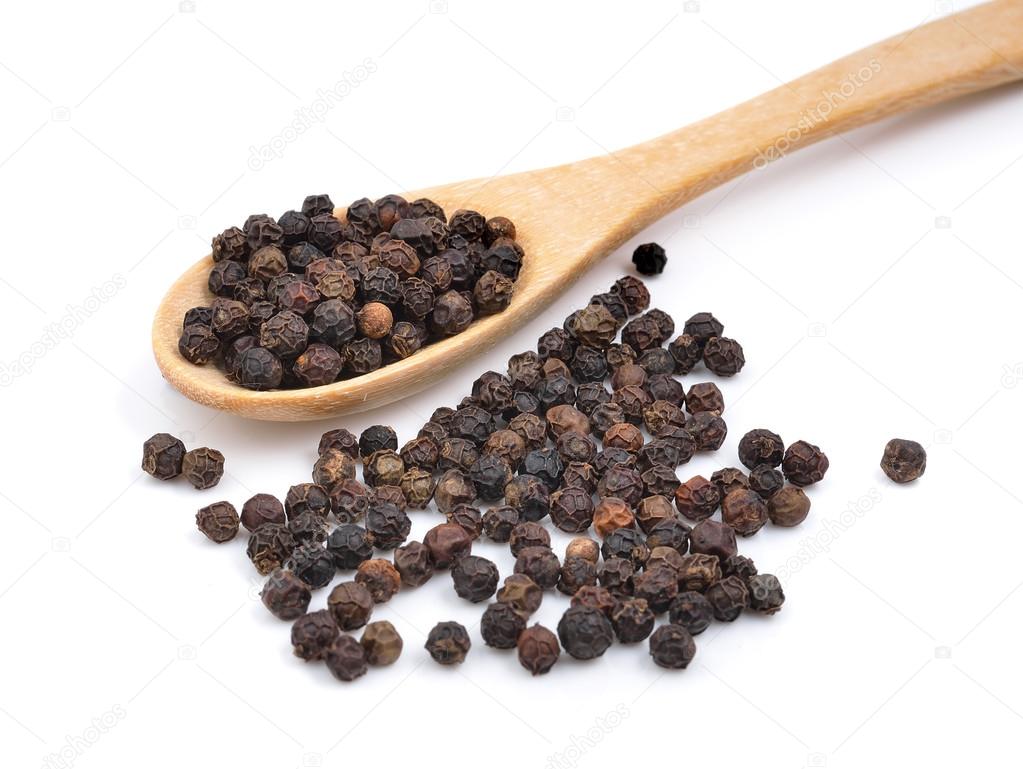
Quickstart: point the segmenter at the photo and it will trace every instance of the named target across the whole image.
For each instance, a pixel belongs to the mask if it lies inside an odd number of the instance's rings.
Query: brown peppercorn
[[[331,645],[326,652],[325,661],[327,668],[336,679],[346,682],[352,681],[367,673],[365,650],[361,644],[352,637],[341,634]]]
[[[603,447],[608,448],[618,448],[635,453],[643,446],[644,440],[641,431],[634,425],[627,422],[623,422],[611,426],[605,433],[603,437]]]
[[[474,541],[481,536],[483,524],[481,512],[479,509],[469,505],[462,504],[455,507],[451,512],[447,514],[447,518],[450,523],[454,523],[462,527]]]
[[[782,464],[783,473],[788,481],[798,486],[804,486],[811,485],[821,480],[829,467],[829,461],[826,455],[816,446],[805,441],[801,440],[790,445],[785,452]]]
[[[706,342],[703,352],[704,365],[713,373],[719,376],[728,377],[735,375],[743,368],[745,361],[743,350],[740,344],[735,340],[723,337],[712,337]]]
[[[721,447],[727,435],[727,425],[721,417],[710,412],[697,412],[688,418],[686,424],[686,429],[691,435],[695,443],[696,451],[715,451]]]
[[[768,519],[768,511],[766,502],[754,491],[747,489],[737,488],[726,495],[722,501],[722,521],[734,529],[736,533],[742,536],[751,536],[761,529]]]
[[[436,526],[429,530],[424,537],[423,543],[430,553],[434,566],[438,568],[447,568],[461,556],[469,554],[472,546],[472,537],[463,527],[455,523],[445,523]]]
[[[308,346],[295,360],[292,370],[295,376],[305,387],[315,387],[327,385],[335,381],[343,368],[343,360],[340,354],[333,348],[325,344],[313,343]]]
[[[649,645],[651,655],[655,663],[661,667],[672,669],[684,669],[690,664],[696,653],[696,646],[691,634],[681,625],[668,624],[660,627],[650,636]]]
[[[693,529],[690,535],[690,548],[693,553],[701,553],[714,555],[723,560],[737,553],[737,549],[734,530],[726,524],[711,520],[704,520],[697,524]]]
[[[750,472],[749,477],[750,488],[766,500],[779,491],[785,484],[784,475],[780,470],[767,464],[755,466]]]
[[[459,558],[452,567],[451,574],[456,594],[461,598],[477,603],[488,599],[493,596],[497,588],[499,577],[497,566],[491,560],[478,556],[466,555]]]
[[[400,575],[391,562],[384,559],[375,558],[361,562],[357,568],[355,576],[355,581],[365,586],[369,591],[374,603],[382,603],[387,601],[400,589],[401,579]]]
[[[327,599],[328,608],[341,630],[350,631],[366,625],[373,610],[374,602],[369,589],[359,582],[350,581],[340,583],[333,588]]]
[[[570,462],[565,468],[562,478],[561,485],[564,487],[572,486],[581,488],[591,494],[595,493],[599,480],[599,476],[593,466],[587,462]]]
[[[395,567],[401,578],[403,585],[417,587],[423,584],[432,577],[434,569],[429,548],[421,542],[412,541],[395,549],[393,556]]]
[[[435,488],[434,497],[439,511],[445,514],[450,513],[458,504],[471,504],[476,498],[476,488],[470,479],[460,471],[452,469],[445,472],[439,479]]]
[[[287,271],[287,260],[283,250],[270,244],[254,251],[248,261],[248,275],[265,282]]]
[[[463,332],[472,322],[474,317],[472,307],[468,300],[457,291],[452,290],[438,296],[431,317],[432,326],[438,334],[446,336],[454,335]]]
[[[314,661],[323,660],[326,656],[327,650],[330,646],[340,635],[340,631],[329,612],[325,609],[308,613],[295,620],[291,632],[291,640],[295,656],[307,661]]]
[[[458,470],[466,473],[479,457],[479,452],[473,442],[460,438],[447,438],[439,445],[438,469],[443,471]]]
[[[681,484],[675,491],[675,503],[680,513],[690,520],[699,521],[708,518],[714,514],[721,502],[721,492],[717,485],[702,476],[697,475]]]
[[[684,375],[689,374],[696,365],[702,358],[702,346],[696,338],[684,332],[670,343],[667,349],[674,359],[676,364],[675,374]]]
[[[594,563],[579,556],[569,556],[562,564],[557,589],[561,592],[570,596],[575,595],[580,588],[588,586],[595,587],[597,580],[596,567]]]
[[[629,594],[632,589],[632,580],[635,568],[631,560],[619,557],[606,557],[598,570],[598,580],[603,587],[615,594]]]
[[[505,603],[511,606],[520,616],[527,617],[536,611],[542,603],[543,589],[539,586],[529,577],[523,574],[512,574],[505,578],[503,586],[497,591],[496,598],[498,602]]]
[[[390,621],[382,620],[368,623],[365,628],[359,642],[364,650],[367,664],[378,666],[384,666],[392,664],[399,658],[403,648],[403,640]]]
[[[669,426],[684,427],[686,419],[681,408],[665,400],[654,400],[643,412],[643,424],[652,436]]]
[[[679,574],[684,565],[683,556],[676,548],[665,545],[660,545],[652,548],[646,566],[647,569],[652,569],[657,567],[668,568],[678,574]]]
[[[723,395],[716,384],[709,382],[693,384],[686,393],[685,398],[686,409],[692,414],[700,412],[708,412],[720,416],[724,410],[724,400]]]
[[[662,495],[651,495],[642,499],[636,507],[636,519],[643,531],[649,534],[653,527],[662,521],[674,518],[675,514],[672,508],[670,498]]]
[[[594,518],[594,508],[591,494],[584,489],[576,487],[565,487],[551,494],[550,501],[550,517],[555,526],[564,531],[571,533],[582,532],[589,528]]]
[[[539,478],[529,474],[520,474],[505,486],[505,499],[507,504],[518,510],[522,518],[526,521],[538,521],[548,515],[550,502],[550,493],[548,485]]]
[[[674,569],[663,566],[648,567],[644,571],[633,578],[633,592],[635,597],[645,599],[651,609],[657,614],[666,611],[678,593],[678,576]]]
[[[354,523],[363,519],[369,506],[370,498],[370,493],[366,486],[353,478],[342,480],[328,492],[332,510],[339,523],[343,524]]]
[[[593,510],[593,525],[597,534],[603,538],[618,528],[631,528],[635,523],[635,517],[629,505],[622,499],[615,497],[604,497]]]
[[[922,445],[915,441],[904,439],[892,439],[886,445],[881,462],[881,468],[889,479],[897,483],[907,483],[917,479],[923,474],[926,468],[926,452]]]
[[[721,494],[722,499],[732,491],[740,489],[749,489],[749,479],[747,475],[737,468],[731,467],[726,467],[718,470],[713,473],[710,479],[718,488]]]
[[[722,572],[719,558],[715,555],[700,553],[692,553],[682,556],[681,563],[677,571],[679,583],[682,590],[702,593],[710,586],[722,578]]]
[[[265,575],[280,567],[289,556],[296,546],[296,542],[285,524],[279,523],[269,523],[262,526],[250,536],[247,546],[247,554],[259,573]]]
[[[552,437],[556,439],[564,433],[570,431],[585,435],[590,434],[590,421],[588,417],[573,406],[563,404],[548,409],[545,415],[548,425],[548,429]]]
[[[233,505],[225,501],[220,501],[199,509],[196,515],[196,524],[198,529],[213,542],[222,543],[232,540],[237,534],[239,527],[239,516]]]
[[[580,557],[594,564],[598,563],[599,557],[599,546],[597,542],[587,537],[578,537],[571,540],[566,547],[566,559],[574,557]]]
[[[180,354],[189,362],[196,365],[204,365],[214,358],[219,352],[221,348],[221,343],[209,326],[193,324],[184,327],[178,341],[178,349]],[[232,261],[226,264],[234,264]]]
[[[257,493],[243,504],[240,519],[242,525],[250,532],[255,532],[266,524],[284,524],[286,520],[285,508],[275,496],[267,493]]]
[[[205,447],[187,451],[182,458],[182,474],[194,488],[202,490],[210,488],[217,485],[224,474],[224,457],[221,452]]]
[[[515,508],[509,505],[503,505],[489,509],[482,517],[483,532],[490,540],[501,543],[508,542],[512,531],[520,521],[520,514]]]
[[[647,371],[638,365],[631,363],[625,363],[614,370],[611,376],[611,380],[612,390],[617,391],[628,386],[635,386],[642,387],[646,383],[647,375]]]
[[[646,639],[654,629],[656,618],[647,601],[642,598],[629,598],[617,604],[611,616],[612,623],[617,639],[623,643],[636,643]]]
[[[518,434],[525,442],[527,450],[542,448],[546,441],[547,435],[547,427],[544,419],[532,413],[524,413],[516,416],[508,422],[508,429]]]
[[[808,515],[810,508],[810,500],[804,491],[797,486],[787,485],[782,488],[767,500],[768,517],[774,525],[789,527],[798,525],[804,521]]]
[[[767,465],[774,467],[781,465],[784,454],[784,443],[778,434],[766,429],[755,429],[746,433],[739,442],[738,455],[742,464],[750,469],[760,465]]]
[[[527,451],[525,441],[519,433],[509,429],[504,429],[493,432],[483,445],[481,454],[493,454],[503,459],[515,471],[522,461]]]
[[[158,433],[146,440],[143,446],[143,455],[141,467],[147,473],[161,480],[168,480],[181,474],[183,458],[186,452],[183,442],[168,433]]]
[[[635,469],[622,465],[616,465],[608,469],[601,478],[598,484],[597,493],[601,498],[612,497],[618,497],[630,506],[636,505],[647,494],[645,485],[641,474]]]
[[[425,509],[434,495],[434,482],[432,473],[414,466],[405,472],[400,479],[400,487],[409,508],[414,509]]]
[[[514,280],[494,270],[488,270],[478,280],[473,290],[473,298],[481,315],[487,315],[499,313],[508,307],[511,301],[514,289]]]
[[[356,315],[356,320],[359,331],[365,336],[371,339],[381,339],[385,337],[391,332],[393,325],[393,316],[390,309],[386,305],[379,302],[367,302]]]
[[[365,460],[363,470],[364,480],[366,484],[372,487],[383,486],[398,486],[405,471],[405,465],[398,453],[392,449],[383,449],[375,452]]]
[[[534,676],[544,674],[550,671],[560,656],[561,649],[556,635],[545,627],[535,624],[520,633],[517,643],[518,657],[520,664]]]
[[[497,602],[489,605],[483,614],[480,625],[480,631],[485,643],[492,648],[506,649],[515,648],[519,636],[525,628],[526,619],[508,604]]]
[[[756,574],[748,579],[747,586],[749,593],[749,608],[761,614],[772,615],[781,609],[785,599],[781,584],[775,576],[770,574]]]
[[[633,315],[646,310],[650,302],[650,294],[642,280],[633,276],[624,276],[615,282],[611,290],[621,295],[628,309],[629,314]]]
[[[283,569],[276,569],[272,573],[265,584],[260,594],[262,602],[275,617],[284,620],[293,620],[305,614],[311,599],[311,591],[309,586],[291,572]]]
[[[527,520],[515,526],[510,533],[509,541],[510,549],[513,555],[518,556],[523,549],[530,547],[544,547],[549,548],[551,543],[550,534],[544,526],[537,522]]]
[[[644,495],[661,495],[669,497],[673,497],[678,489],[680,482],[673,467],[658,464],[651,467],[643,472],[641,476],[644,489]]]
[[[312,476],[313,481],[323,487],[330,493],[337,485],[346,480],[351,480],[355,478],[356,471],[355,460],[347,452],[337,449],[328,449],[319,457],[313,467]]]
[[[574,314],[573,328],[569,331],[581,344],[600,349],[605,348],[612,343],[618,333],[618,324],[615,318],[603,304],[591,304]]]
[[[404,493],[399,485],[384,484],[369,489],[370,499],[371,505],[388,502],[402,512],[406,512],[408,506]]]

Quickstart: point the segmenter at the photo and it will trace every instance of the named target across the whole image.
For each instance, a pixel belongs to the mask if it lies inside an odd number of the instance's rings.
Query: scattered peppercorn
[[[438,623],[429,632],[425,647],[433,659],[441,665],[451,665],[463,662],[471,646],[471,642],[466,628],[457,622],[448,621]]]
[[[329,611],[325,610],[319,610],[302,615],[294,621],[291,631],[291,640],[295,656],[307,661],[324,660],[329,648],[340,636],[340,631]]]
[[[924,473],[926,466],[926,452],[922,445],[915,441],[904,439],[892,439],[886,445],[881,462],[881,467],[888,478],[897,483],[907,483],[917,479]]]
[[[239,516],[233,505],[225,501],[220,501],[199,509],[196,515],[196,524],[199,530],[212,541],[218,543],[223,543],[231,540],[236,536],[239,529]]]
[[[273,615],[282,620],[293,620],[305,614],[311,599],[310,586],[289,570],[277,569],[272,572],[260,593],[262,602]]]
[[[359,582],[349,581],[340,583],[333,588],[327,599],[327,605],[335,621],[341,630],[348,631],[354,630],[365,625],[368,621],[373,609],[374,603],[370,590]]]
[[[666,266],[667,258],[664,248],[656,243],[648,243],[637,246],[632,256],[632,261],[639,273],[645,275],[652,275],[661,274]]]
[[[186,452],[184,444],[177,438],[166,433],[158,433],[149,438],[143,445],[142,469],[147,473],[160,480],[169,480],[181,474],[183,459]]]
[[[811,485],[821,481],[829,467],[829,459],[817,446],[801,440],[792,444],[786,449],[782,463],[782,471],[789,482],[799,486]]]
[[[367,663],[376,666],[384,666],[392,664],[399,658],[403,648],[403,640],[390,621],[382,620],[368,623],[365,628],[359,642],[363,649]]]
[[[613,642],[614,632],[610,621],[604,613],[596,609],[581,605],[577,605],[566,610],[559,622],[557,628],[558,637],[565,650],[573,657],[580,660],[589,660],[601,656]]]
[[[351,636],[342,634],[331,644],[326,653],[325,660],[327,668],[336,679],[349,683],[367,673],[367,663],[365,650],[363,646]]]
[[[711,605],[714,616],[717,620],[729,622],[734,621],[749,604],[749,592],[745,582],[738,576],[733,575],[722,579],[707,588],[704,594],[707,600]]]
[[[690,632],[680,625],[668,624],[660,627],[650,636],[649,645],[651,655],[655,663],[662,667],[672,669],[683,669],[687,667],[695,656],[696,648],[695,643]]]
[[[526,618],[519,614],[511,604],[498,602],[488,605],[482,616],[480,627],[480,631],[484,641],[490,647],[501,649],[510,649],[516,647],[519,637],[526,627]]]
[[[713,609],[710,603],[703,594],[693,591],[685,591],[676,597],[669,608],[669,620],[671,624],[683,627],[692,635],[700,634],[709,627],[713,619]]]

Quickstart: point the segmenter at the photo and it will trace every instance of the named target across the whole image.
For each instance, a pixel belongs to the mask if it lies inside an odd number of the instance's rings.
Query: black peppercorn
[[[220,351],[221,342],[209,326],[192,324],[184,327],[179,338],[178,347],[180,354],[191,363],[198,365],[204,365],[214,358]]]
[[[739,577],[733,575],[722,579],[708,587],[704,595],[711,606],[715,618],[720,621],[730,622],[735,620],[749,604],[749,591],[744,581]]]
[[[776,467],[782,464],[784,453],[784,443],[779,435],[767,429],[755,429],[746,433],[739,442],[738,455],[742,464],[751,469],[759,465],[767,465],[771,467]]]
[[[312,474],[313,481],[326,489],[331,494],[335,487],[343,481],[354,479],[356,470],[355,461],[348,453],[338,449],[328,449],[319,456],[313,467]]]
[[[327,536],[329,526],[325,517],[309,510],[296,515],[289,514],[289,519],[287,525],[289,531],[297,543],[313,543],[322,544]]]
[[[748,579],[746,584],[749,592],[749,607],[756,612],[768,615],[773,614],[780,610],[785,599],[783,591],[779,581],[774,575],[766,574],[756,574]]]
[[[336,566],[332,555],[319,542],[304,542],[295,548],[286,562],[285,566],[312,589],[318,589],[327,586],[333,578],[336,572]]]
[[[654,275],[662,273],[666,264],[667,259],[665,251],[663,247],[656,243],[642,244],[635,249],[632,256],[632,262],[636,267],[637,271],[644,275]]]
[[[356,569],[359,564],[372,557],[373,547],[367,532],[363,527],[353,523],[343,523],[334,529],[327,538],[327,550],[333,557],[337,568],[344,569]]]
[[[705,412],[701,411],[691,415],[686,421],[686,429],[694,439],[697,451],[715,451],[722,445],[727,434],[727,425],[721,417],[711,412]]]
[[[326,609],[305,614],[293,622],[291,633],[291,642],[296,656],[306,661],[316,661],[325,659],[328,649],[340,635],[340,631],[330,613]]]
[[[735,340],[723,337],[712,337],[704,344],[703,357],[705,366],[713,373],[719,376],[728,377],[735,375],[743,368],[745,361],[743,350],[740,344]]]
[[[367,662],[363,646],[351,636],[341,634],[331,645],[326,652],[325,661],[327,668],[336,679],[349,683],[367,673]]]
[[[626,558],[611,556],[605,554],[603,562],[598,570],[598,580],[603,587],[615,594],[628,594],[632,588],[632,580],[635,570],[632,561]]]
[[[279,619],[286,620],[293,620],[305,614],[311,599],[310,587],[296,575],[289,571],[277,568],[269,577],[260,594],[262,602],[273,615]]]
[[[482,615],[480,626],[480,631],[485,643],[492,648],[505,649],[515,648],[519,637],[526,625],[526,619],[522,616],[509,604],[497,602],[489,605]]]
[[[696,365],[702,358],[702,343],[695,337],[686,332],[677,337],[669,344],[667,349],[675,361],[675,374],[685,375],[691,372]]]
[[[565,487],[551,494],[550,501],[550,514],[552,522],[561,530],[572,533],[585,531],[593,523],[594,511],[591,495],[584,489],[576,487]]]
[[[719,558],[715,555],[700,553],[692,553],[683,556],[677,571],[679,580],[680,589],[686,591],[703,592],[711,585],[721,579],[722,575]]]
[[[597,581],[596,567],[594,562],[576,555],[567,556],[562,566],[557,589],[567,595],[574,595],[580,588],[588,586],[595,586]]]
[[[503,543],[509,541],[513,529],[520,521],[520,515],[517,509],[509,505],[503,505],[489,509],[482,517],[483,531],[487,537],[493,541]]]
[[[689,548],[689,539],[692,529],[678,518],[673,516],[659,521],[651,527],[645,543],[649,548],[666,547],[672,548],[681,554],[686,553]]]
[[[821,480],[829,467],[829,459],[817,446],[801,440],[790,445],[785,452],[782,464],[782,471],[789,482],[799,486],[811,485]]]
[[[199,509],[196,514],[196,524],[198,529],[213,542],[222,543],[232,540],[237,534],[239,527],[239,516],[233,505],[225,501],[220,501]]]
[[[915,441],[904,439],[892,439],[886,445],[881,462],[881,467],[888,478],[897,483],[907,483],[917,479],[923,474],[926,468],[926,452],[922,445]]]
[[[496,564],[489,560],[480,556],[466,555],[456,561],[451,571],[455,591],[460,597],[475,603],[486,600],[492,596],[496,591],[499,579],[499,574]]]
[[[395,549],[393,557],[395,567],[399,574],[404,585],[415,587],[422,585],[432,577],[434,569],[429,550],[423,543],[413,541]]]
[[[650,637],[649,643],[651,656],[656,664],[662,667],[670,669],[683,669],[687,667],[695,656],[696,646],[691,634],[683,626],[672,624],[660,626]]]
[[[557,555],[548,547],[532,546],[521,549],[518,553],[514,567],[514,572],[528,576],[540,587],[546,589],[554,588],[559,581],[561,565]]]
[[[393,549],[403,543],[411,530],[411,521],[406,513],[390,502],[378,502],[371,505],[366,515],[366,528],[370,541],[374,547],[382,549]]]
[[[247,547],[247,554],[259,573],[265,575],[282,565],[295,547],[296,542],[284,523],[269,523],[262,526],[250,536]]]
[[[143,443],[143,454],[141,466],[145,472],[160,480],[169,480],[181,474],[183,458],[186,452],[183,442],[177,438],[167,433],[157,433]]]
[[[601,553],[605,560],[615,557],[630,560],[635,568],[642,567],[648,559],[650,552],[643,534],[633,529],[620,528],[613,531],[605,538],[601,548]]]
[[[714,617],[712,605],[703,594],[693,591],[685,591],[676,597],[669,608],[669,620],[671,624],[683,627],[692,635],[700,634],[709,627]]]
[[[635,469],[620,464],[607,469],[598,483],[597,494],[601,497],[618,497],[631,507],[635,507],[643,497],[647,495],[642,475]]]
[[[722,499],[728,494],[733,491],[741,489],[745,490],[749,488],[749,479],[747,475],[737,468],[731,467],[728,467],[717,470],[712,474],[710,479],[719,489]]]
[[[666,566],[653,566],[634,576],[633,581],[633,593],[635,597],[645,599],[653,612],[660,613],[666,611],[676,596],[679,588],[677,572]]]
[[[429,632],[425,647],[433,659],[441,665],[451,665],[463,662],[471,646],[471,642],[466,628],[457,622],[449,621],[437,623]]]
[[[501,499],[505,495],[504,491],[505,487],[511,480],[513,476],[511,467],[502,457],[496,454],[482,454],[470,468],[468,476],[470,483],[475,489],[475,495],[484,501],[492,502]],[[466,499],[467,504],[473,500]]]
[[[639,279],[632,276],[624,276],[616,281],[611,290],[621,295],[631,315],[644,311],[650,305],[650,294],[644,283]]]
[[[610,621],[602,611],[585,606],[580,605],[569,608],[562,616],[557,627],[558,637],[565,650],[573,657],[580,660],[589,660],[601,656],[613,642],[614,632]]]
[[[784,477],[782,472],[776,468],[766,464],[755,466],[749,473],[749,487],[767,501],[784,486]]]
[[[652,633],[655,623],[655,613],[650,609],[646,600],[642,598],[630,598],[621,602],[614,610],[611,618],[615,634],[619,641],[623,643],[636,643],[646,639]]]

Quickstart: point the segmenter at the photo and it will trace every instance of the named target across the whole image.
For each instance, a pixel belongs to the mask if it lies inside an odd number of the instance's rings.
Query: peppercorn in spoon
[[[252,391],[233,383],[216,367],[191,365],[179,352],[182,317],[190,308],[210,304],[207,278],[213,263],[209,255],[190,268],[173,284],[157,311],[152,331],[156,362],[171,384],[193,401],[253,418],[283,421],[315,420],[376,407],[415,393],[505,337],[553,301],[594,262],[664,215],[724,182],[824,138],[903,112],[1023,78],[1023,0],[998,0],[941,19],[856,52],[756,98],[671,133],[614,153],[560,166],[499,177],[458,182],[408,194],[407,199],[429,198],[448,211],[471,209],[512,219],[525,255],[510,305],[502,312],[478,319],[457,335],[425,346],[413,355],[359,376],[307,389]],[[579,216],[550,216],[552,199],[560,206],[579,207]],[[343,220],[346,209],[339,208],[334,215]]]

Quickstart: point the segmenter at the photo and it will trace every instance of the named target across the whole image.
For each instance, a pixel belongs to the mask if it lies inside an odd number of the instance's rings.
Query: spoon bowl
[[[754,99],[676,131],[623,150],[569,164],[504,176],[464,181],[405,194],[406,199],[431,198],[448,212],[469,207],[489,216],[502,215],[514,221],[525,256],[512,301],[503,312],[476,320],[464,333],[428,345],[410,357],[364,375],[313,388],[256,392],[231,383],[217,367],[191,365],[177,351],[182,318],[188,309],[211,303],[206,279],[213,262],[209,255],[191,267],[173,284],[157,310],[153,327],[153,350],[162,375],[185,396],[202,404],[252,418],[281,421],[317,420],[377,407],[418,392],[471,358],[486,351],[545,308],[593,264],[660,217],[718,185],[822,139],[912,108],[926,106],[1023,78],[1023,0],[999,0],[938,20],[859,51]]]

